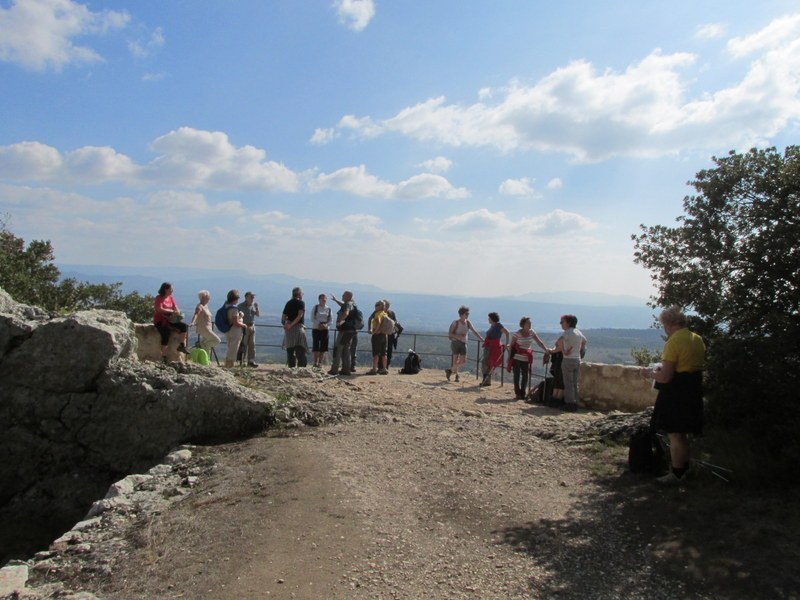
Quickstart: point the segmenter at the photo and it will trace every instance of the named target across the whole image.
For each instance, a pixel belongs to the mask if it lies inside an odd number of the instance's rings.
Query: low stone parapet
[[[656,397],[656,391],[652,389],[652,381],[643,379],[639,373],[640,367],[595,363],[582,363],[580,374],[580,405],[593,410],[606,411],[617,410],[627,412],[633,412],[640,411],[653,405]]]
[[[135,324],[135,334],[137,341],[137,356],[140,361],[161,362],[161,340],[159,330],[152,324]],[[179,333],[175,332],[170,337],[167,353],[167,359],[171,362],[183,362],[185,355],[177,350],[180,343]]]

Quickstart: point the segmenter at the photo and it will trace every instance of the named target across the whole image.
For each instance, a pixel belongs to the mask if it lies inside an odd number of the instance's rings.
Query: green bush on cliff
[[[60,280],[60,272],[53,263],[55,256],[51,241],[33,240],[26,246],[25,241],[12,233],[7,227],[8,217],[2,217],[0,221],[0,286],[18,302],[39,306],[48,310],[64,313],[95,308],[113,309],[124,312],[135,322],[146,322],[151,319],[154,299],[151,295],[141,295],[136,292],[124,295],[121,291],[121,283],[107,284],[92,284],[69,278]]]

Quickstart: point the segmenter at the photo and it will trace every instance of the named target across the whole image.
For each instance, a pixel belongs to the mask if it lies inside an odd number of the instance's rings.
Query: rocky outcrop
[[[9,519],[30,518],[34,527],[56,515],[65,515],[63,523],[51,523],[57,529],[82,517],[93,500],[118,476],[146,469],[177,445],[189,442],[216,442],[242,438],[264,429],[274,416],[276,403],[273,397],[239,386],[231,375],[219,369],[187,364],[166,365],[138,362],[136,328],[123,313],[103,310],[86,311],[67,316],[54,316],[34,307],[17,304],[0,289],[0,457],[0,540],[14,542],[6,533]],[[19,549],[0,547],[0,564]]]

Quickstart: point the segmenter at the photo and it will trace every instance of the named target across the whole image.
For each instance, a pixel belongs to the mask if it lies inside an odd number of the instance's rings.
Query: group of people
[[[478,332],[469,319],[469,307],[461,306],[458,311],[458,318],[452,322],[448,330],[448,337],[451,343],[451,366],[444,371],[447,380],[459,381],[459,369],[466,361],[468,335],[471,330],[483,346],[481,364],[482,386],[490,386],[493,371],[502,365],[505,349],[509,354],[507,370],[512,371],[516,399],[525,399],[529,375],[533,361],[533,343],[537,344],[545,354],[545,362],[551,360],[560,362],[558,369],[553,369],[556,382],[555,388],[563,395],[565,410],[572,411],[577,410],[578,386],[580,361],[585,354],[587,339],[577,328],[577,316],[569,314],[561,317],[560,324],[564,332],[552,348],[548,348],[532,328],[531,317],[523,316],[519,322],[519,329],[512,334],[501,324],[499,313],[491,312],[487,315],[489,327],[483,336]]]
[[[198,338],[198,346],[209,354],[222,340],[214,330],[214,325],[226,336],[227,349],[224,366],[231,368],[238,359],[251,367],[256,367],[255,321],[261,314],[253,292],[247,291],[241,303],[239,290],[233,289],[228,292],[225,303],[214,316],[208,307],[211,297],[209,290],[198,291],[198,302],[190,323],[186,323],[173,295],[173,286],[165,281],[160,287],[154,302],[154,324],[160,335],[162,361],[167,362],[169,338],[174,333],[180,336],[178,351],[188,354],[188,329],[195,326]],[[351,374],[355,369],[358,331],[363,328],[363,314],[355,305],[352,291],[344,291],[341,301],[332,294],[331,298],[340,308],[334,315],[325,294],[320,294],[311,312],[313,367],[320,368],[329,350],[329,332],[331,324],[335,323],[337,330],[330,373]],[[376,301],[375,309],[368,319],[368,331],[371,336],[373,363],[369,374],[386,374],[402,328],[387,299]],[[306,367],[308,350],[305,329],[306,308],[301,287],[295,287],[281,314],[281,322],[284,332],[282,346],[286,353],[288,367]]]
[[[462,305],[447,332],[451,347],[451,366],[445,370],[446,380],[459,382],[459,368],[466,363],[468,337],[470,330],[483,345],[480,386],[490,386],[493,371],[502,364],[505,349],[509,354],[507,368],[512,371],[516,399],[525,398],[535,342],[542,350],[554,376],[553,398],[564,401],[563,410],[577,410],[580,363],[586,352],[587,339],[577,327],[577,316],[565,313],[559,320],[563,332],[552,347],[548,347],[532,328],[530,317],[523,316],[516,331],[510,334],[495,311],[488,314],[488,328],[482,336],[469,320],[469,308]],[[686,316],[678,307],[669,307],[658,316],[667,336],[660,365],[641,369],[641,376],[653,380],[658,392],[650,428],[668,432],[671,470],[658,480],[668,485],[681,482],[689,467],[689,444],[687,434],[701,434],[703,425],[702,377],[706,350],[702,338],[688,329]],[[214,317],[208,307],[211,295],[206,289],[198,292],[198,302],[190,323],[186,324],[174,298],[172,284],[163,282],[154,301],[154,325],[160,333],[162,358],[166,363],[169,338],[174,333],[179,336],[178,351],[188,354],[188,328],[196,327],[200,347],[209,352],[222,341],[213,329],[214,323],[227,337],[226,367],[233,367],[237,356],[255,368],[255,320],[261,314],[253,292],[246,292],[243,303],[236,289],[228,291],[225,304]],[[337,330],[329,375],[348,375],[354,372],[357,333],[364,325],[363,313],[356,306],[352,292],[347,290],[339,300],[331,293],[331,298],[338,307],[335,316],[325,294],[320,294],[311,314],[313,367],[320,368],[328,351],[330,326],[334,322]],[[368,332],[371,336],[372,366],[367,375],[387,374],[392,352],[402,328],[388,300],[378,300],[367,320]],[[306,367],[305,305],[302,288],[296,287],[281,316],[288,367]]]

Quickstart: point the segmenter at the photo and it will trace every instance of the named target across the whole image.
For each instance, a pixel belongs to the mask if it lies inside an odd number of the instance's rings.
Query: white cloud
[[[367,26],[375,15],[375,5],[373,0],[334,0],[333,6],[337,13],[339,21],[351,29],[356,31],[360,31],[367,27]]]
[[[547,183],[546,187],[549,189],[560,189],[563,187],[563,183],[561,179],[559,178],[553,178]]]
[[[142,76],[142,80],[148,82],[155,82],[163,80],[167,76],[163,73],[146,73]]]
[[[434,158],[418,164],[417,166],[427,170],[432,173],[444,173],[449,170],[453,163],[452,161],[442,156],[438,156]]]
[[[183,218],[194,215],[196,216],[203,215],[209,212],[209,205],[204,195],[199,193],[174,190],[163,190],[152,194],[147,201],[150,210],[156,211],[166,217],[178,214]]]
[[[607,69],[599,73],[591,63],[579,59],[561,67],[531,85],[513,80],[506,89],[480,95],[483,101],[468,105],[448,104],[444,96],[431,98],[400,110],[396,115],[385,119],[347,115],[341,119],[336,129],[369,138],[395,132],[416,140],[459,147],[493,147],[504,152],[527,150],[565,153],[580,161],[600,161],[616,156],[653,157],[695,149],[760,145],[800,116],[800,14],[778,19],[753,35],[732,40],[727,47],[734,56],[756,55],[739,83],[727,88],[706,91],[690,98],[688,91],[701,86],[693,79],[698,73],[682,74],[696,64],[697,56],[687,53],[664,54],[658,49],[621,72]]]
[[[128,44],[128,48],[133,56],[140,59],[149,57],[162,47],[165,45],[165,39],[162,28],[158,27],[151,34],[148,40],[144,42],[137,40],[130,41]]]
[[[529,178],[525,177],[520,179],[507,179],[500,184],[499,189],[499,193],[503,195],[514,196],[530,196],[534,195],[534,190],[532,186],[533,181]]]
[[[314,145],[325,145],[331,141],[339,135],[335,128],[317,128],[310,139],[310,143]]]
[[[724,24],[718,23],[709,23],[697,26],[695,33],[695,37],[698,39],[702,39],[707,40],[720,38],[724,36],[727,28]]]
[[[204,131],[186,127],[182,127],[156,139],[149,147],[161,155],[147,166],[148,177],[159,182],[190,187],[208,187],[214,189],[255,189],[269,191],[296,191],[298,184],[297,174],[280,163],[265,160],[265,151],[249,145],[238,147],[233,146],[225,133]]]
[[[309,191],[318,192],[325,190],[334,190],[347,192],[358,196],[379,199],[398,199],[415,200],[434,197],[450,199],[464,198],[469,196],[469,192],[464,188],[456,188],[444,177],[433,174],[424,174],[416,175],[397,184],[384,181],[368,173],[365,165],[360,165],[356,167],[346,167],[329,174],[319,174],[309,182]]]
[[[774,20],[763,29],[748,36],[731,38],[727,45],[729,52],[737,58],[766,50],[771,50],[789,43],[795,42],[800,34],[800,14],[785,16]]]
[[[90,47],[75,45],[72,39],[92,34],[101,34],[124,27],[131,18],[126,12],[104,10],[99,12],[92,12],[87,5],[69,0],[14,0],[8,9],[0,7],[0,60],[13,63],[33,71],[58,70],[71,63],[90,63],[102,61],[102,57]]]
[[[567,232],[572,234],[585,233],[596,228],[596,224],[581,215],[557,209],[544,215],[519,219],[511,219],[502,212],[492,212],[487,209],[483,208],[445,219],[441,224],[441,229],[445,231],[464,232],[489,232],[494,231],[503,232],[511,239],[524,239],[534,235],[539,236],[556,236]]]
[[[266,151],[250,146],[234,147],[225,133],[205,131],[184,127],[157,138],[149,148],[160,155],[146,165],[137,165],[128,157],[109,147],[85,147],[69,152],[63,156],[56,149],[37,142],[23,142],[7,146],[0,146],[0,178],[17,181],[104,183],[113,182],[137,185],[158,183],[163,185],[194,188],[296,192],[298,185],[298,175],[282,164],[265,160]]]

